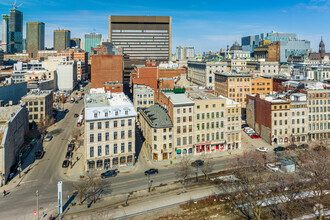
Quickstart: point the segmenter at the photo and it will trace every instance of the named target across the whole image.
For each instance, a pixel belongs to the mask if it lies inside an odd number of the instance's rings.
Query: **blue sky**
[[[212,50],[217,51],[240,40],[242,36],[275,30],[281,32],[292,32],[297,33],[300,39],[310,40],[312,48],[316,51],[322,34],[328,52],[330,47],[330,0],[275,0],[271,1],[259,0],[201,0],[161,1],[129,0],[121,1],[97,0],[17,0],[17,4],[24,3],[19,9],[24,12],[24,30],[26,21],[43,21],[46,25],[46,46],[52,46],[53,40],[53,30],[58,28],[71,30],[72,37],[83,37],[84,33],[97,32],[102,34],[104,39],[108,39],[108,15],[153,15],[172,16],[172,39],[173,47],[180,45],[194,45],[196,52]],[[12,0],[0,0],[0,14],[8,14]]]

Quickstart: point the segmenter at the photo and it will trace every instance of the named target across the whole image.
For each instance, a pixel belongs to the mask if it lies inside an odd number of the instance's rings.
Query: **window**
[[[125,115],[128,115],[128,112],[130,111],[126,110],[125,111]]]
[[[105,148],[105,155],[109,155],[109,145],[106,145]]]
[[[116,128],[118,126],[118,122],[116,121],[114,121],[114,127]]]
[[[131,138],[132,136],[132,130],[128,130],[128,138]]]
[[[132,142],[128,142],[128,152],[132,152]]]
[[[180,114],[180,109],[177,109],[177,114]]]
[[[90,147],[90,157],[94,157],[94,147]]]
[[[114,140],[118,139],[117,138],[117,132],[114,132]]]
[[[102,141],[102,134],[100,133],[98,133],[98,142]]]
[[[100,122],[98,122],[98,129],[102,129],[102,123]]]
[[[105,140],[108,141],[109,139],[109,132],[106,132],[105,135]]]
[[[200,109],[200,106],[198,104],[197,109]]]
[[[189,116],[189,122],[192,122],[192,116]]]
[[[183,117],[183,122],[186,122],[186,117]]]
[[[157,136],[154,136],[154,141],[157,141]]]
[[[105,117],[108,117],[108,112],[105,112]]]
[[[97,118],[97,113],[94,113],[94,118]]]
[[[117,148],[117,144],[114,144],[114,154],[117,154],[118,150]]]
[[[125,131],[121,131],[121,139],[124,139],[125,137]]]
[[[35,107],[34,110],[36,113],[38,111],[38,107]]]
[[[207,105],[204,107],[208,108],[210,106]]]
[[[121,143],[121,153],[124,153],[125,151],[125,143]]]
[[[102,156],[102,147],[100,146],[98,146],[98,156]]]
[[[186,113],[186,108],[183,108],[183,113]]]
[[[177,138],[177,146],[180,146],[181,144],[181,138]]]
[[[200,114],[197,114],[197,120],[201,119],[200,118]]]
[[[124,127],[125,125],[125,120],[121,120],[121,127]]]
[[[185,145],[187,144],[187,137],[183,137],[182,141],[184,146]]]
[[[90,134],[90,143],[93,143],[94,141],[94,134]]]
[[[117,111],[115,111],[115,116],[118,116],[119,114],[119,112]]]
[[[178,134],[182,133],[180,131],[180,127],[181,126],[177,127],[177,134]]]
[[[177,117],[177,123],[180,123],[180,117]]]
[[[131,126],[132,124],[132,119],[128,119],[128,126]]]
[[[105,128],[109,128],[109,121],[106,121],[105,124]]]
[[[90,123],[90,130],[94,130],[94,123]]]

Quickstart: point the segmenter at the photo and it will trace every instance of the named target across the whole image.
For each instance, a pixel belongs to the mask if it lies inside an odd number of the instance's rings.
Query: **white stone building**
[[[85,96],[85,154],[87,170],[94,169],[103,169],[116,168],[124,166],[134,165],[135,149],[135,122],[137,114],[132,103],[124,93],[110,93],[109,90],[106,94],[103,89],[98,89],[93,91]]]
[[[57,72],[57,86],[56,86],[58,90],[72,91],[75,87],[77,84],[77,63],[74,61],[65,61],[67,62],[62,62],[57,65],[56,74]]]

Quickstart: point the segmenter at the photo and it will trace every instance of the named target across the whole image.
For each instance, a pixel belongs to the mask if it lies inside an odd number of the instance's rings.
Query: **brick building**
[[[273,79],[271,78],[257,77],[259,78],[252,78],[251,81],[251,94],[263,93],[268,94],[273,91]]]
[[[150,86],[149,87],[155,90],[158,88],[158,68],[156,67],[135,67],[133,72],[131,74],[131,89],[134,84]]]
[[[122,83],[123,81],[123,60],[121,55],[93,55],[93,57],[91,67],[91,88],[103,88],[105,83],[114,82]]]
[[[251,91],[251,79],[252,75],[248,74],[223,73],[217,72],[215,74],[215,93],[223,96],[233,100],[234,101],[241,103],[243,109],[244,108],[245,108],[246,99],[246,95],[250,93]]]

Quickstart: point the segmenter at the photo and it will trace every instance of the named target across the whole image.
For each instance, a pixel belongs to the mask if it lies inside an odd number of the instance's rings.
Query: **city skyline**
[[[183,1],[175,4],[171,0],[168,5],[161,5],[155,2],[151,3],[139,2],[139,6],[135,5],[129,1],[124,5],[116,3],[109,3],[96,0],[80,2],[79,6],[74,2],[54,1],[40,2],[35,0],[27,2],[17,9],[23,12],[24,23],[37,20],[45,23],[46,35],[46,40],[45,45],[52,48],[53,42],[53,30],[60,28],[70,30],[73,37],[83,38],[84,34],[95,32],[100,33],[104,36],[104,40],[108,38],[108,15],[149,15],[172,16],[173,26],[173,47],[172,52],[176,51],[174,46],[185,45],[195,46],[195,52],[212,50],[216,51],[229,45],[232,45],[235,41],[240,42],[241,36],[257,34],[274,30],[280,32],[297,33],[298,38],[311,41],[311,48],[316,51],[322,35],[324,43],[328,46],[329,32],[322,21],[329,19],[330,15],[326,12],[330,5],[330,1],[317,1],[313,0],[307,1],[294,1],[286,2],[281,0],[276,2],[276,5],[269,3],[265,3],[258,0],[251,3],[240,1],[234,4],[229,2],[225,2],[221,3],[213,1]],[[11,8],[10,1],[0,0],[1,14],[8,14],[9,9]],[[26,35],[26,28],[24,24],[24,39]],[[104,10],[104,8],[109,8],[109,10]]]

